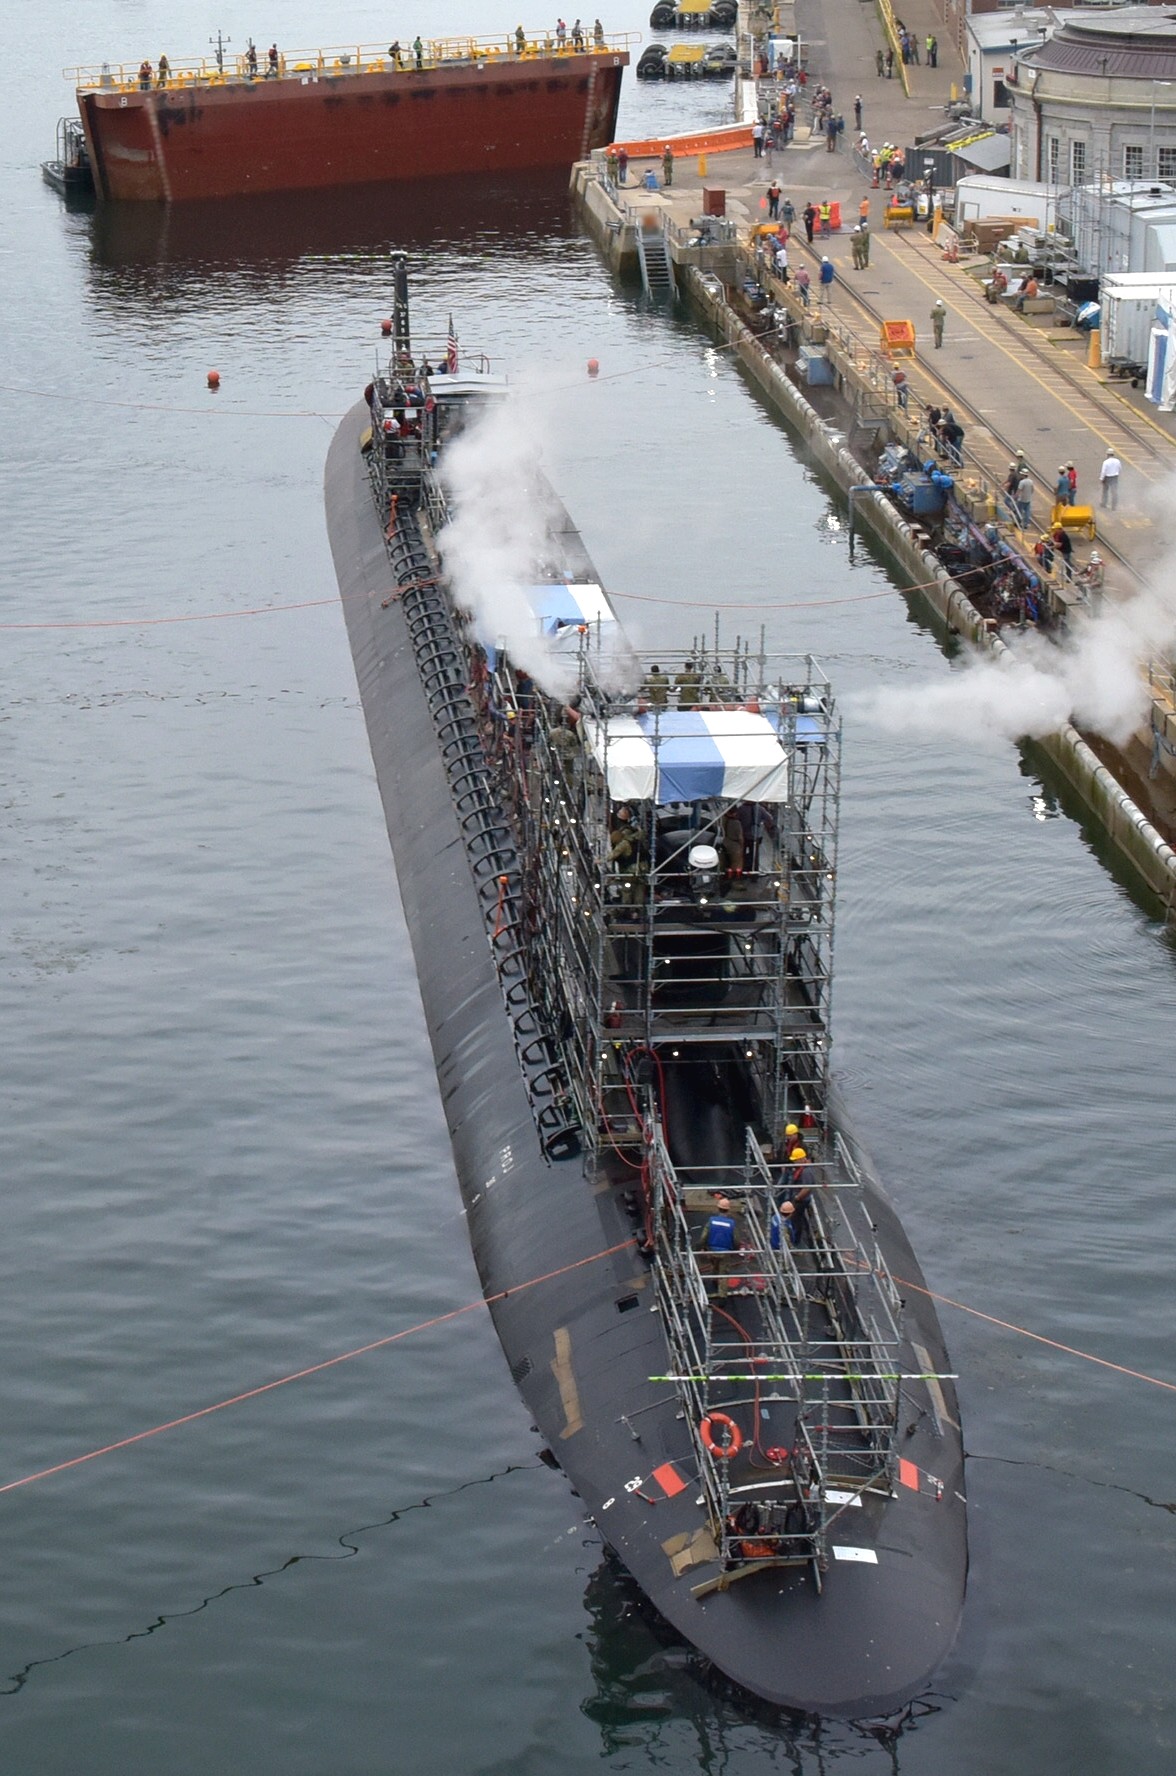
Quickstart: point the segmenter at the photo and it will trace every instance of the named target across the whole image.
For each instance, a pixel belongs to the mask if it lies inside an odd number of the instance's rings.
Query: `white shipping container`
[[[1150,337],[1158,306],[1162,304],[1169,306],[1176,302],[1176,277],[1161,277],[1148,273],[1121,273],[1104,276],[1099,291],[1101,352],[1104,363],[1123,363],[1146,367],[1149,355]]]
[[[1023,227],[1031,224],[1045,234],[1055,226],[1059,187],[983,173],[968,175],[958,180],[956,187],[956,227],[975,221],[984,221],[991,217],[1017,217]]]

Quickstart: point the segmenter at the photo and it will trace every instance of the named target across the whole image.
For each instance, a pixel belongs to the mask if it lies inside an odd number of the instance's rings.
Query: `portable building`
[[[1100,323],[1101,353],[1105,363],[1144,369],[1149,365],[1152,333],[1158,306],[1176,306],[1176,277],[1159,277],[1145,272],[1104,275],[1100,287]]]

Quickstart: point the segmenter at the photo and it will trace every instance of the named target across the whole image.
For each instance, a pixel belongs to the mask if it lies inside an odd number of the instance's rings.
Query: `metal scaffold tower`
[[[540,707],[519,712],[528,739],[525,774],[513,797],[523,825],[535,979],[547,995],[569,1062],[586,1136],[597,1151],[642,1140],[631,1071],[623,1062],[636,1048],[673,1055],[738,1045],[756,1080],[766,1127],[783,1129],[790,1106],[817,1114],[826,1103],[840,734],[826,683],[810,660],[779,662],[790,675],[764,682],[767,665],[737,647],[727,659],[703,650],[668,662],[663,678],[687,681],[661,705],[642,690],[623,697],[593,685],[588,635],[576,720]],[[663,795],[642,795],[630,762],[642,751],[638,771],[690,748],[687,722],[701,726],[704,715],[730,749],[751,759],[741,797],[691,794],[699,779],[666,780]]]
[[[640,1175],[644,1243],[653,1266],[672,1382],[682,1399],[717,1549],[728,1570],[805,1566],[821,1583],[831,1522],[868,1492],[894,1489],[900,1374],[899,1299],[860,1203],[861,1178],[851,1153],[829,1123],[828,1059],[839,767],[839,721],[827,682],[810,658],[771,659],[702,642],[660,667],[619,660],[588,624],[573,639],[574,695],[547,697],[500,656],[473,674],[484,742],[518,835],[520,942],[552,1062],[558,1061],[590,1161],[603,1177]],[[691,1147],[679,1107],[718,1082],[727,1137],[716,1149]],[[732,1230],[726,1251],[707,1246],[717,1207]],[[804,1141],[801,1162],[790,1163],[790,1143]]]

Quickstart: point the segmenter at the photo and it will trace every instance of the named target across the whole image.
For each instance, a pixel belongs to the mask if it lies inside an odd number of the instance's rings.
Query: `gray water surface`
[[[190,1],[56,4],[20,16],[0,137],[4,525],[0,529],[0,1031],[6,1195],[0,1485],[476,1301],[477,1295],[324,529],[320,474],[334,423],[367,380],[388,306],[387,249],[410,249],[418,326],[486,348],[521,378],[551,474],[630,625],[653,646],[688,639],[721,603],[728,626],[823,658],[847,704],[835,1029],[852,1115],[900,1205],[932,1286],[953,1300],[1138,1371],[1173,1380],[1176,984],[1172,949],[1008,746],[880,733],[854,708],[855,693],[947,676],[937,639],[867,554],[850,566],[838,506],[720,350],[612,285],[569,219],[561,178],[124,218],[68,215],[36,174],[68,97],[62,64],[197,51],[220,24],[268,42],[275,21],[219,18]],[[480,1310],[3,1496],[0,1502],[0,1760],[11,1772],[283,1776],[771,1770],[1156,1776],[1173,1768],[1173,1394],[945,1307],[970,1453],[972,1571],[964,1634],[933,1690],[889,1733],[788,1722],[723,1693],[645,1616],[538,1447]],[[719,111],[725,94],[630,87],[623,124],[636,134]],[[485,0],[457,0],[437,29],[513,29]],[[299,0],[279,18],[284,46],[317,42],[323,22]],[[331,33],[374,42],[390,30],[382,10],[361,3]]]

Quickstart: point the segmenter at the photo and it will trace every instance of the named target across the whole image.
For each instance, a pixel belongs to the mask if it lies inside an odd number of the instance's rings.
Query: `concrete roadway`
[[[923,229],[884,231],[885,191],[874,191],[852,156],[854,94],[862,95],[864,128],[874,146],[887,140],[903,147],[942,121],[952,86],[962,87],[962,66],[928,0],[899,0],[896,9],[919,37],[921,54],[929,31],[940,37],[939,67],[908,66],[909,98],[897,70],[891,80],[876,76],[875,51],[884,42],[876,9],[862,0],[836,10],[836,42],[827,39],[832,0],[797,0],[798,24],[807,49],[810,84],[826,83],[847,123],[838,153],[827,153],[823,137],[808,137],[808,105],[801,105],[798,141],[771,159],[756,160],[749,149],[709,156],[705,178],[694,158],[677,160],[672,191],[653,195],[633,189],[644,163],[633,162],[626,198],[634,208],[665,207],[681,225],[701,213],[701,186],[722,186],[742,239],[753,223],[767,219],[760,201],[774,176],[799,213],[807,200],[840,199],[846,226],[824,243],[814,243],[812,270],[824,250],[838,267],[831,312],[867,346],[878,347],[880,319],[911,319],[918,335],[917,360],[905,363],[912,390],[911,416],[926,402],[949,403],[965,429],[966,469],[1000,485],[1014,451],[1023,449],[1038,486],[1033,525],[1045,525],[1060,463],[1075,462],[1079,502],[1099,506],[1098,471],[1109,443],[1124,463],[1118,513],[1096,512],[1100,536],[1129,569],[1110,567],[1115,589],[1126,590],[1132,576],[1146,579],[1165,553],[1162,496],[1176,466],[1176,424],[1143,401],[1141,393],[1085,366],[1085,337],[986,303],[978,280],[961,265],[949,264]],[[871,198],[871,264],[866,272],[853,271],[848,236],[863,195]],[[949,310],[943,349],[933,350],[929,309],[939,295]],[[793,270],[807,252],[799,223],[789,250]]]

